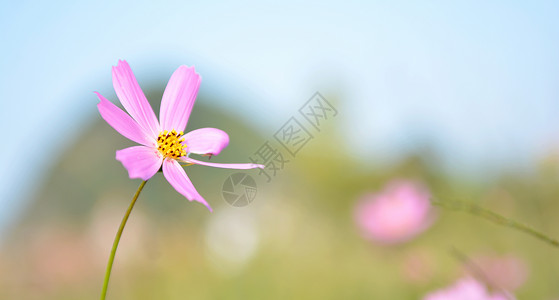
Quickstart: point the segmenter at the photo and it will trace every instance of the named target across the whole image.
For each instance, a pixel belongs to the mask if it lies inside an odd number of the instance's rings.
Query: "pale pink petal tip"
[[[127,62],[123,60],[119,60],[118,64],[112,68],[113,86],[118,97],[121,103],[126,110],[139,125],[148,133],[156,138],[160,131],[160,127],[154,112],[138,83],[130,67]]]
[[[215,163],[196,160],[188,157],[182,157],[181,160],[185,162],[190,163],[207,166],[219,168],[232,169],[250,169],[259,168],[263,168],[266,167],[260,164],[249,163],[239,164],[233,164]]]
[[[162,157],[158,154],[156,149],[143,146],[135,146],[116,151],[116,159],[121,162],[128,172],[130,178],[139,178],[143,180],[147,180],[154,176],[161,167]]]
[[[163,173],[168,182],[172,185],[175,190],[184,196],[190,201],[196,201],[201,203],[207,207],[211,212],[213,211],[209,204],[206,201],[197,191],[192,183],[188,177],[185,171],[176,160],[166,159],[163,163]]]
[[[189,67],[182,65],[172,75],[167,85],[162,97],[160,113],[161,129],[170,131],[174,129],[177,131],[183,131],[185,129],[197,95],[201,81],[201,77],[195,72],[194,67]]]
[[[184,144],[187,145],[187,151],[191,153],[200,154],[218,155],[224,148],[228,146],[229,142],[229,137],[227,133],[219,129],[213,128],[202,128],[191,131],[184,135],[185,140]]]
[[[103,119],[118,132],[125,137],[133,141],[146,146],[152,146],[155,142],[149,135],[145,133],[143,129],[127,114],[105,98],[99,92],[94,92],[98,97],[100,101],[97,105],[99,111]]]

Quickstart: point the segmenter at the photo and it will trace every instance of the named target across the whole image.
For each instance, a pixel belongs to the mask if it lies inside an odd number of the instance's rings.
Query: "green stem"
[[[106,298],[107,290],[113,264],[117,248],[122,234],[125,226],[134,206],[139,195],[143,188],[147,182],[147,180],[141,183],[132,200],[122,220],[119,228],[115,237],[106,270],[103,286],[101,297],[100,299],[103,300]]]
[[[483,269],[476,264],[465,254],[460,251],[457,248],[453,247],[451,249],[451,254],[455,257],[471,271],[475,275],[481,279],[481,280],[500,293],[508,300],[512,300],[515,298],[508,292],[495,283],[493,279],[486,275]]]
[[[509,227],[521,231],[541,240],[555,247],[559,248],[559,241],[548,236],[522,223],[505,217],[492,211],[471,203],[456,201],[431,201],[433,205],[448,209],[465,212],[482,217],[494,223]]]

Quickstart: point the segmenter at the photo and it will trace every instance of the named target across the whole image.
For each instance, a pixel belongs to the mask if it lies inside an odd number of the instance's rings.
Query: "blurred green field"
[[[338,124],[344,115],[326,124],[319,134],[269,183],[258,177],[258,171],[250,171],[258,184],[258,193],[254,203],[238,209],[229,205],[221,198],[221,187],[225,179],[236,171],[195,166],[187,167],[187,172],[198,190],[215,209],[211,214],[202,205],[186,201],[159,174],[147,183],[131,216],[118,251],[109,288],[108,299],[419,299],[428,292],[449,285],[464,274],[465,264],[451,252],[453,248],[468,256],[510,254],[522,259],[529,268],[528,279],[516,292],[517,299],[550,299],[559,297],[559,286],[555,284],[559,273],[559,250],[527,235],[465,213],[437,210],[438,218],[430,229],[409,242],[393,246],[384,246],[362,239],[353,220],[353,209],[359,197],[367,192],[380,190],[389,181],[400,178],[417,180],[426,185],[436,199],[471,201],[532,226],[554,237],[559,237],[559,165],[557,153],[552,151],[531,169],[511,171],[484,180],[445,174],[438,166],[436,156],[426,151],[407,158],[389,167],[380,163],[381,157],[355,157],[351,150],[343,147],[343,135]],[[19,222],[13,225],[3,242],[0,254],[0,299],[98,299],[106,263],[115,233],[128,204],[140,181],[128,179],[126,171],[114,157],[114,151],[132,145],[99,118],[59,157],[59,161],[40,185]],[[203,105],[205,97],[199,97],[187,129],[217,127],[229,132],[231,142],[221,155],[212,159],[218,162],[248,162],[248,156],[272,135],[265,136],[229,114]],[[149,99],[161,99],[158,92],[149,94]]]

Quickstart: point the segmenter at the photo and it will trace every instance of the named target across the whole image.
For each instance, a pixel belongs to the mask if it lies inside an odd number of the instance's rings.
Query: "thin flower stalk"
[[[108,262],[102,289],[101,298],[99,299],[103,300],[106,298],[108,286],[113,264],[118,246],[124,229],[138,197],[147,182],[148,181],[142,181],[131,202],[122,220],[114,240],[110,255]]]
[[[559,248],[559,241],[543,233],[538,231],[531,227],[525,224],[503,216],[497,213],[472,203],[457,201],[443,201],[431,200],[432,205],[438,206],[446,209],[465,212],[483,218],[496,224],[502,225],[525,233],[534,237],[554,247]]]

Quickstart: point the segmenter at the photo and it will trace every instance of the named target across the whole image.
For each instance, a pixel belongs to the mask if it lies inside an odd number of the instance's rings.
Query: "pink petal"
[[[185,170],[181,166],[176,160],[170,159],[166,159],[163,163],[163,173],[165,177],[172,186],[181,194],[191,201],[195,200],[196,201],[201,203],[207,207],[211,212],[212,210],[208,203],[204,199],[196,190],[192,183],[186,174]]]
[[[146,146],[151,146],[155,145],[155,139],[151,138],[130,116],[100,94],[95,92],[100,100],[97,106],[101,115],[106,122],[118,132],[125,137],[133,141]]]
[[[426,295],[422,300],[445,300],[449,299],[456,300],[503,300],[507,299],[514,300],[515,298],[513,295],[505,292],[505,294],[497,293],[492,295],[489,293],[484,285],[472,278],[464,278],[450,286]]]
[[[229,142],[229,138],[226,132],[218,129],[212,128],[202,128],[191,131],[184,135],[185,140],[184,144],[188,145],[187,146],[187,151],[191,153],[202,154],[206,154],[217,155],[227,146]]]
[[[157,137],[161,130],[155,114],[139,85],[130,67],[127,62],[123,60],[119,60],[118,66],[112,68],[113,84],[115,91],[121,103],[126,110],[139,125],[148,133],[155,137]]]
[[[183,65],[176,70],[171,77],[164,92],[162,99],[160,113],[161,129],[170,131],[174,129],[178,132],[184,131],[198,92],[201,80],[201,78],[195,71],[194,67],[188,67]]]
[[[147,180],[157,173],[161,166],[162,160],[162,156],[159,154],[157,149],[143,146],[134,146],[116,151],[116,159],[120,161],[128,171],[130,178],[140,178],[143,180]]]
[[[260,168],[264,169],[266,167],[263,165],[250,163],[242,164],[233,164],[213,163],[201,161],[200,161],[187,157],[182,157],[181,160],[185,162],[190,163],[213,167],[219,168],[234,169],[247,169]]]

